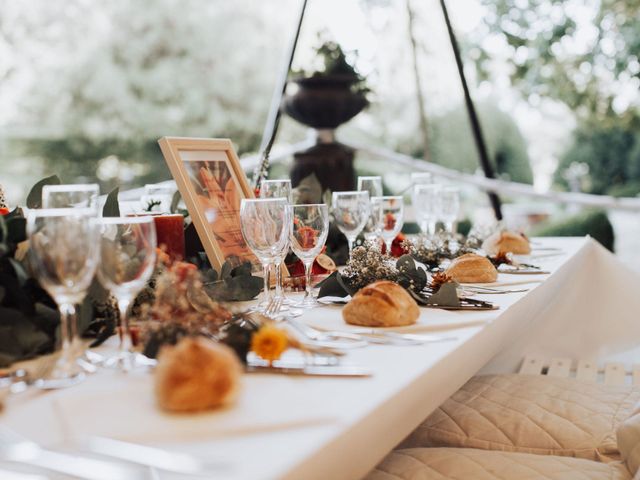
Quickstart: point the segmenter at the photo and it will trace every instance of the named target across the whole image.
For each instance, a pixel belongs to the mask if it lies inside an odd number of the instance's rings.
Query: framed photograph
[[[240,223],[240,206],[242,198],[253,198],[254,194],[241,167],[237,156],[229,139],[204,139],[194,138],[164,137],[159,140],[160,148],[181,194],[212,266],[218,270],[227,259],[234,262],[251,261],[256,271],[260,270],[259,261],[247,246],[242,235]]]

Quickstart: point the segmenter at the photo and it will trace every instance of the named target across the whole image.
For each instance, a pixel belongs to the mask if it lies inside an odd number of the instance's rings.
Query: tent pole
[[[472,99],[469,90],[465,74],[458,42],[452,27],[445,0],[440,0],[440,2],[451,44],[455,58],[458,72],[464,93],[466,107],[471,125],[474,138],[481,166],[487,178],[495,178],[495,174],[492,165],[491,165],[487,148],[477,113]],[[490,202],[497,220],[502,220],[502,215],[501,200],[496,192],[488,192]]]
[[[307,6],[308,0],[302,0],[295,32],[290,42],[286,58],[280,76],[277,80],[271,102],[263,134],[259,151],[262,152],[261,160],[254,173],[252,181],[254,188],[258,188],[261,181],[267,174],[266,169],[271,149],[275,140],[277,133],[281,116],[281,112],[280,108],[282,100],[286,92],[288,76],[292,65],[305,13]]]

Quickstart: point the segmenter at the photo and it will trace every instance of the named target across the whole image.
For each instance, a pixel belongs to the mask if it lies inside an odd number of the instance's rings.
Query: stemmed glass
[[[439,218],[444,224],[446,233],[452,236],[455,234],[454,225],[459,215],[460,205],[459,190],[454,187],[446,187],[441,189],[438,196],[438,213]]]
[[[47,209],[70,208],[88,208],[93,209],[93,216],[97,216],[98,212],[98,202],[99,188],[98,184],[63,184],[59,185],[45,185],[42,190],[42,208]],[[69,325],[72,347],[77,353],[77,360],[82,368],[91,373],[96,371],[95,365],[99,364],[105,359],[100,355],[93,352],[88,352],[84,347],[79,335],[77,321],[71,321]],[[80,305],[76,305],[76,311],[79,311]]]
[[[155,225],[152,217],[140,216],[138,217],[117,217],[100,219],[101,235],[100,243],[101,261],[97,273],[100,281],[105,288],[111,291],[117,301],[120,314],[120,341],[118,354],[106,360],[105,365],[127,372],[139,365],[145,364],[145,359],[142,355],[134,353],[128,311],[130,305],[137,295],[145,286],[154,271],[156,256],[156,238]]]
[[[261,183],[260,188],[260,198],[283,198],[287,199],[288,204],[292,204],[292,188],[290,179],[268,180],[264,179]],[[274,265],[276,285],[275,298],[282,299],[282,304],[287,305],[294,304],[284,294],[282,279],[282,270],[285,258],[288,252],[289,246],[288,238],[283,246],[282,251],[277,254],[274,258]]]
[[[30,241],[29,255],[31,267],[37,277],[40,284],[57,303],[60,313],[61,352],[53,368],[38,384],[43,388],[63,388],[74,384],[84,379],[84,374],[77,362],[72,346],[72,339],[70,326],[76,323],[76,305],[82,302],[92,281],[99,259],[99,251],[97,247],[97,230],[94,222],[95,210],[88,208],[71,208],[67,209],[35,209],[29,211],[27,219],[27,230]]]
[[[289,217],[287,209],[288,203],[286,198],[268,198],[266,199],[242,199],[240,208],[241,230],[246,243],[262,264],[264,279],[264,295],[262,305],[265,309],[270,300],[269,283],[269,267],[281,253],[288,241]]]
[[[416,216],[416,219],[424,239],[433,239],[436,232],[436,226],[438,219],[438,214],[440,185],[434,184],[419,184],[414,186],[413,193],[413,205]]]
[[[379,207],[381,212],[381,234],[386,246],[386,253],[391,256],[391,247],[393,241],[401,230],[404,222],[403,218],[404,204],[402,196],[385,196],[383,197],[373,197],[372,204]]]
[[[349,191],[345,192],[333,192],[332,197],[332,207],[335,223],[343,234],[347,237],[349,250],[349,258],[350,258],[358,235],[363,229],[369,217],[371,209],[369,193],[366,191]]]
[[[329,214],[327,204],[308,204],[304,205],[289,206],[291,219],[289,235],[292,249],[298,258],[303,262],[305,269],[305,298],[297,305],[303,308],[312,308],[319,305],[317,301],[312,295],[311,278],[312,266],[315,259],[320,253],[326,241],[329,228]]]
[[[358,176],[358,191],[368,191],[370,198],[383,196],[382,179],[380,176]],[[381,233],[379,227],[379,212],[372,208],[370,215],[363,229],[365,241],[375,241],[381,237]]]
[[[46,209],[53,208],[90,208],[95,209],[97,214],[99,190],[98,184],[63,184],[61,185],[44,185],[42,191],[42,207]]]

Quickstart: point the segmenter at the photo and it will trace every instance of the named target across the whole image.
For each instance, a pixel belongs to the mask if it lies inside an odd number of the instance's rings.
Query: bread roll
[[[215,343],[203,337],[190,337],[182,339],[176,346],[166,346],[161,349],[155,374],[155,390],[158,403],[164,410],[176,412],[194,412],[219,407],[235,399],[239,386],[242,366],[235,353],[227,346]]]
[[[498,273],[493,264],[485,257],[475,254],[469,253],[454,259],[444,272],[454,280],[460,283],[490,283],[496,281]]]
[[[420,314],[418,305],[405,289],[396,283],[388,281],[377,281],[359,290],[342,311],[345,322],[349,324],[372,327],[389,327],[410,325],[415,323]]]
[[[530,253],[531,249],[529,241],[525,235],[523,234],[510,231],[501,231],[493,234],[485,239],[482,245],[482,249],[489,255],[494,256],[503,253],[521,254],[525,255]]]

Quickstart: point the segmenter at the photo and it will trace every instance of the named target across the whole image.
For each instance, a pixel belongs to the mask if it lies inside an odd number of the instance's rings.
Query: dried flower
[[[357,247],[353,250],[352,255],[342,275],[355,290],[359,289],[376,281],[381,280],[397,281],[398,273],[395,260],[387,255],[382,253],[376,248],[369,244]]]
[[[282,329],[270,324],[265,324],[252,336],[251,345],[251,349],[255,354],[271,363],[279,359],[288,346],[288,337],[286,332]]]
[[[446,283],[453,282],[453,278],[443,272],[437,272],[432,275],[431,280],[430,286],[433,292],[434,293],[438,291],[442,285]]]

